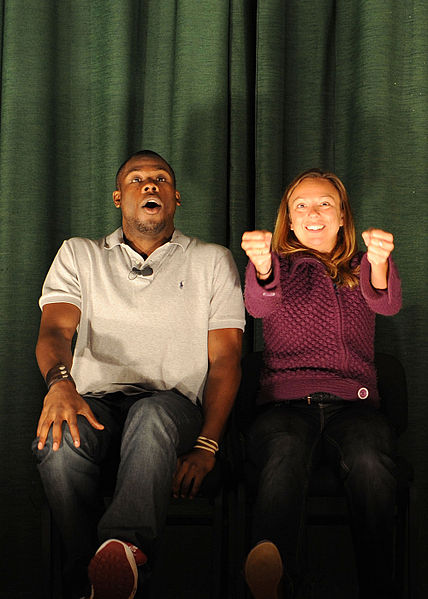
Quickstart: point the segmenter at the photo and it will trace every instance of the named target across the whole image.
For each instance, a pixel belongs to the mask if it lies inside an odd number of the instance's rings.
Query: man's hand
[[[216,459],[214,455],[209,451],[198,449],[193,449],[192,451],[178,458],[177,465],[173,480],[172,491],[174,498],[187,497],[191,499],[195,497],[199,491],[202,482],[207,473],[211,471],[214,467]]]
[[[53,450],[56,451],[59,449],[62,437],[62,425],[65,420],[68,424],[75,447],[79,447],[80,443],[80,436],[77,424],[77,414],[85,416],[91,425],[98,430],[104,429],[104,426],[98,422],[86,401],[78,394],[74,385],[71,381],[61,381],[53,385],[45,397],[43,407],[37,429],[37,436],[39,437],[38,448],[40,451],[45,445],[47,436],[52,425],[53,433]]]
[[[218,442],[225,427],[240,381],[240,364],[242,341],[242,330],[233,328],[227,329],[216,329],[208,331],[208,354],[209,366],[202,407],[204,422],[199,435],[211,440]],[[178,458],[172,485],[172,492],[174,497],[187,497],[191,499],[197,495],[204,477],[214,468],[216,459],[214,454],[207,450],[195,448]]]
[[[101,430],[105,427],[98,422],[86,401],[78,393],[72,380],[60,380],[51,386],[45,398],[36,433],[39,438],[38,449],[42,450],[45,445],[48,434],[51,427],[53,432],[53,450],[58,451],[61,442],[63,422],[67,422],[75,446],[80,447],[80,436],[77,424],[77,414],[83,415],[94,428]],[[80,320],[80,309],[73,304],[65,303],[46,304],[43,309],[36,351],[37,360],[44,379],[52,367],[59,364],[64,364],[67,369],[71,369],[72,359],[71,345],[74,334]]]
[[[271,272],[272,263],[271,254],[271,245],[272,233],[264,230],[257,230],[255,231],[244,232],[242,239],[241,246],[256,269],[258,278],[268,278]]]

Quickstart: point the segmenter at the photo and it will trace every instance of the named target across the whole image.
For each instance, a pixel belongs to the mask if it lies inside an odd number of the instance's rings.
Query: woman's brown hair
[[[324,172],[319,169],[314,168],[305,171],[298,175],[289,185],[283,195],[278,211],[272,242],[272,249],[279,254],[290,255],[303,252],[312,254],[324,263],[329,275],[337,285],[353,288],[359,284],[359,264],[355,267],[351,266],[352,260],[358,250],[356,240],[355,228],[347,191],[341,180],[334,173]],[[330,254],[325,254],[309,248],[301,244],[290,227],[289,206],[289,200],[296,187],[304,180],[309,178],[327,180],[337,189],[341,202],[341,208],[343,216],[343,224],[339,230],[336,245]]]

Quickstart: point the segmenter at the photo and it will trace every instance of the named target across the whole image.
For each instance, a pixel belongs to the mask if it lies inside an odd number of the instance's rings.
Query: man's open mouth
[[[149,201],[145,203],[143,207],[146,208],[152,209],[155,208],[160,208],[160,204],[154,200],[149,200]]]

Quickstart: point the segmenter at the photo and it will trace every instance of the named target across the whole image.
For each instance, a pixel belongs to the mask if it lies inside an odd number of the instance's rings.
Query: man
[[[218,443],[234,400],[240,377],[240,360],[244,312],[238,274],[228,249],[187,237],[174,228],[174,214],[181,201],[172,168],[160,155],[147,150],[133,154],[118,170],[113,201],[122,214],[122,227],[99,241],[77,238],[64,241],[46,278],[41,298],[42,318],[35,356],[48,387],[33,447],[48,500],[61,532],[67,553],[66,586],[73,598],[88,595],[87,562],[92,599],[132,599],[136,593],[139,567],[148,568],[163,524],[170,495],[194,498],[206,474],[214,467]],[[102,514],[98,494],[100,465],[112,449],[120,446],[120,461],[115,492],[111,505]],[[77,340],[72,354],[72,342],[77,330]]]

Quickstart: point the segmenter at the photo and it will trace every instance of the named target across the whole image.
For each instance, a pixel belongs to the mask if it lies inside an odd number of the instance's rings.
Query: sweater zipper
[[[335,283],[333,283],[333,286],[337,303],[338,309],[338,316],[339,334],[340,342],[342,346],[342,353],[343,357],[342,361],[341,370],[346,373],[346,367],[348,363],[348,354],[344,338],[344,333],[343,312],[339,292]]]

